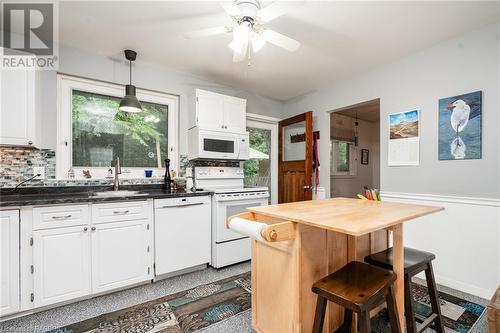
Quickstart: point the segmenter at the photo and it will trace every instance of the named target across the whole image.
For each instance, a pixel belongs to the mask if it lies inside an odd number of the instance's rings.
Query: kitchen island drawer
[[[126,202],[95,204],[92,205],[92,222],[95,224],[121,221],[125,221],[145,219],[149,218],[150,214],[149,209],[150,206],[148,201],[128,201]]]
[[[189,207],[203,204],[210,203],[210,196],[194,196],[190,197],[171,198],[163,199],[156,199],[154,204],[155,209],[163,208],[176,207]]]
[[[35,207],[33,210],[33,229],[36,230],[83,225],[89,223],[89,208],[87,204],[83,205],[67,205],[61,206],[39,207]]]

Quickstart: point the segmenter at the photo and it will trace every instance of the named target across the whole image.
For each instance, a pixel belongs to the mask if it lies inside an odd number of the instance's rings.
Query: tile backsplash
[[[22,185],[22,187],[43,186],[74,186],[89,185],[93,186],[102,185],[112,185],[113,179],[68,179],[60,180],[56,179],[56,164],[55,151],[51,149],[36,149],[25,147],[12,147],[0,146],[0,187],[14,187],[19,183],[33,176],[33,167],[45,167],[45,180],[32,180]],[[190,166],[232,166],[236,167],[240,166],[240,162],[228,161],[204,161],[190,162],[185,155],[180,155],[179,176],[184,177],[186,168]],[[134,179],[120,178],[120,184],[127,185],[164,183],[162,178],[142,178]]]

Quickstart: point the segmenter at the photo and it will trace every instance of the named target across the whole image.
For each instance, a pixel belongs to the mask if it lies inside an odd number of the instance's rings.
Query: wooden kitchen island
[[[312,331],[316,301],[316,295],[311,292],[312,284],[319,279],[337,270],[350,261],[356,260],[362,261],[365,255],[388,248],[389,240],[388,230],[392,232],[394,252],[394,270],[397,275],[395,290],[400,322],[403,326],[404,306],[403,255],[403,222],[442,210],[440,207],[369,201],[356,199],[336,198],[332,199],[299,202],[250,208],[248,212],[235,216],[247,220],[251,223],[260,222],[269,224],[262,232],[264,240],[252,242],[252,326],[258,333],[308,333]],[[331,332],[342,324],[343,317],[343,309],[329,302],[325,322],[324,332]],[[234,216],[228,219],[229,226]]]

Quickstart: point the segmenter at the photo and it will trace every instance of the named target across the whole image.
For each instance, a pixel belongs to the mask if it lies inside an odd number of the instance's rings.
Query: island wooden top
[[[340,198],[332,198],[334,199],[315,200],[248,208],[258,220],[260,215],[281,220],[294,222],[355,236],[360,236],[378,230],[384,229],[409,220],[443,210],[444,208],[440,207],[419,205],[388,202],[380,202],[356,199]]]

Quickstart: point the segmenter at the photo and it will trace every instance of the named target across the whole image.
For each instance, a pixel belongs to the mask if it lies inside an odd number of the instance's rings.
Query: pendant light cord
[[[132,82],[132,71],[131,69],[132,61],[129,60],[129,83],[131,86]]]

